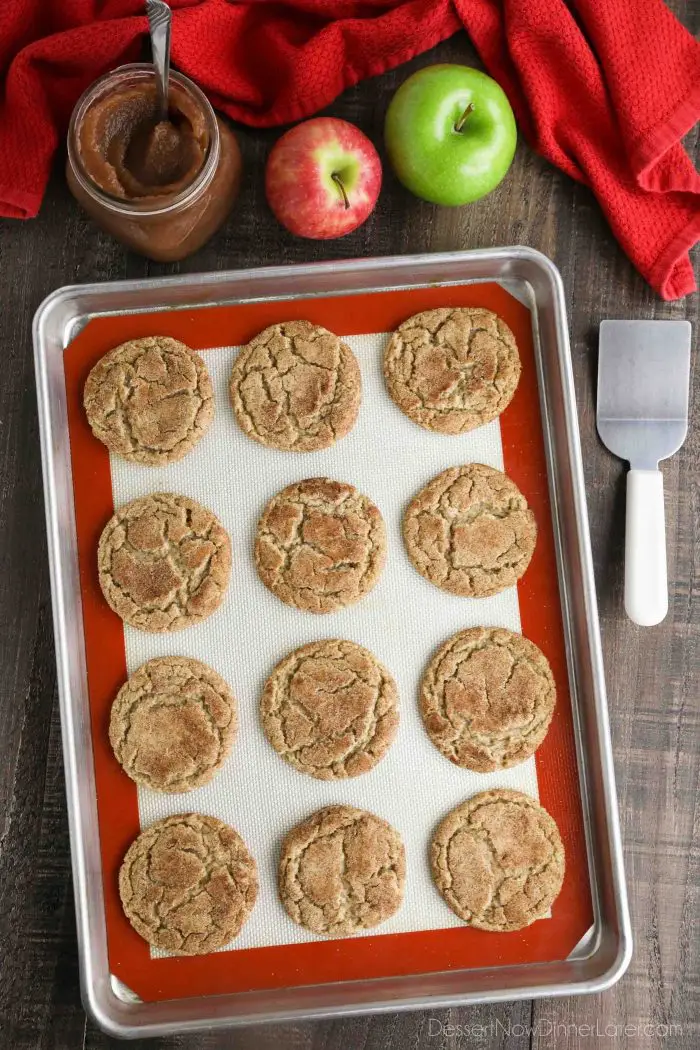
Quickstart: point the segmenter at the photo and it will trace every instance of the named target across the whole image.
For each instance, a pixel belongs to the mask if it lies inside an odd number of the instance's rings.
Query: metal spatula
[[[661,622],[667,614],[668,606],[663,479],[657,464],[677,452],[687,435],[691,326],[687,321],[607,321],[600,324],[597,406],[597,430],[603,442],[611,452],[630,462],[626,492],[625,580],[624,604],[628,617],[638,625],[648,626]]]

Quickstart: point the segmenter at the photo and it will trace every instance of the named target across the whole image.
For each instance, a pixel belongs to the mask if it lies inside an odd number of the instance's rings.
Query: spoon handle
[[[162,119],[167,119],[169,110],[168,101],[168,86],[170,62],[171,30],[171,11],[169,5],[161,0],[146,0],[146,11],[149,23],[153,62],[155,67],[159,106]]]

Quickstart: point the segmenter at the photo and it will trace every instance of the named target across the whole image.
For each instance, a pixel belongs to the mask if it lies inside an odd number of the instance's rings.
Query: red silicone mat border
[[[530,314],[529,310],[496,283],[220,306],[94,318],[67,348],[64,357],[85,642],[110,971],[146,1001],[373,978],[565,959],[593,922],[571,707]],[[550,730],[536,757],[540,800],[559,824],[567,857],[565,883],[549,918],[518,932],[497,934],[464,927],[240,950],[200,957],[151,959],[148,946],[125,919],[118,896],[117,875],[123,855],[140,829],[136,785],[122,772],[111,751],[107,731],[111,701],[127,675],[123,626],[105,603],[99,587],[95,555],[99,534],[114,510],[108,451],[92,435],[82,408],[82,390],[88,371],[103,353],[124,340],[157,333],[178,338],[197,350],[242,344],[267,325],[281,319],[305,318],[345,336],[391,330],[414,312],[441,306],[485,306],[497,312],[515,332],[524,369],[516,395],[500,419],[505,469],[525,495],[538,521],[539,535],[531,565],[518,586],[522,631],[548,656],[557,684],[558,702]],[[459,441],[456,437],[454,463],[460,463]]]

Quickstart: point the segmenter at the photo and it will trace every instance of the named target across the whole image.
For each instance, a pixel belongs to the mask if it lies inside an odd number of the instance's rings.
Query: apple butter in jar
[[[71,192],[96,223],[134,251],[157,261],[179,261],[199,249],[223,224],[239,191],[241,176],[241,156],[234,133],[219,119],[199,87],[183,75],[171,70],[169,84],[169,109],[167,121],[160,118],[154,69],[145,63],[123,66],[97,80],[83,95],[73,111],[68,134],[67,180]]]

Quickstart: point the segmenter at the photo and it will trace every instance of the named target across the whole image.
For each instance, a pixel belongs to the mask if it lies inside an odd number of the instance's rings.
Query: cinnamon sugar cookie
[[[147,661],[133,673],[119,691],[112,706],[109,733],[113,750],[124,771],[135,781],[152,789],[169,793],[184,792],[208,783],[223,764],[230,752],[237,730],[236,702],[226,682],[208,666],[194,659],[176,656],[167,656]]]
[[[136,931],[151,944],[179,955],[198,955],[208,953],[222,947],[237,936],[254,906],[258,890],[257,866],[241,837],[234,829],[216,818],[194,813],[168,817],[151,825],[139,835],[127,851],[119,873],[119,891],[125,914]]]
[[[394,914],[402,903],[405,878],[405,851],[399,834],[389,823],[371,813],[346,805],[322,808],[290,831],[283,842],[279,870],[279,893],[286,910],[294,921],[315,933],[330,936],[343,936],[374,927]]]
[[[306,452],[329,447],[349,432],[356,420],[361,398],[361,379],[359,367],[352,351],[340,338],[321,326],[305,321],[290,321],[269,326],[241,349],[234,363],[229,384],[230,398],[239,426],[252,438],[264,445],[276,449]]]
[[[377,581],[384,564],[386,552],[386,534],[382,516],[374,504],[351,485],[314,477],[289,486],[277,494],[267,505],[258,524],[255,546],[255,562],[262,581],[281,600],[300,609],[316,613],[331,612],[357,601],[370,591]]]
[[[400,325],[389,340],[384,356],[384,375],[391,398],[412,420],[425,428],[447,434],[461,434],[495,419],[509,404],[516,390],[522,368],[514,334],[501,318],[488,309],[455,307],[429,310],[416,314]]]
[[[499,932],[518,930],[545,916],[561,890],[565,867],[564,847],[556,823],[543,807],[522,792],[499,788],[477,794],[452,810],[438,826],[431,843],[430,860],[435,884],[452,911],[467,923],[484,930]]]
[[[420,695],[421,711],[427,732],[440,751],[456,765],[479,772],[488,772],[513,766],[529,758],[544,740],[553,714],[556,697],[555,683],[548,661],[536,645],[520,635],[505,629],[478,627],[460,631],[444,643],[430,661],[422,680]]]
[[[226,531],[213,513],[188,497],[167,493],[156,493],[133,501],[121,507],[110,520],[103,531],[98,545],[98,567],[100,584],[107,603],[127,623],[144,631],[163,632],[178,630],[199,622],[213,613],[222,602],[229,579],[231,563],[231,545]]]
[[[214,402],[211,380],[202,358],[183,343],[165,336],[151,336],[125,342],[107,353],[95,364],[88,376],[84,390],[84,407],[94,435],[114,452],[133,462],[149,465],[160,465],[180,460],[201,439],[214,418]]]
[[[323,780],[340,779],[364,774],[377,764],[391,745],[398,726],[398,692],[393,678],[369,651],[352,642],[343,640],[329,640],[307,644],[295,650],[278,663],[267,680],[261,700],[262,721],[268,739],[277,752],[299,771]]]
[[[502,472],[484,464],[472,463],[443,471],[425,486],[410,503],[403,520],[404,541],[411,561],[419,572],[438,587],[458,595],[476,597],[489,596],[515,584],[527,569],[535,547],[537,530],[534,516],[516,485]]]

